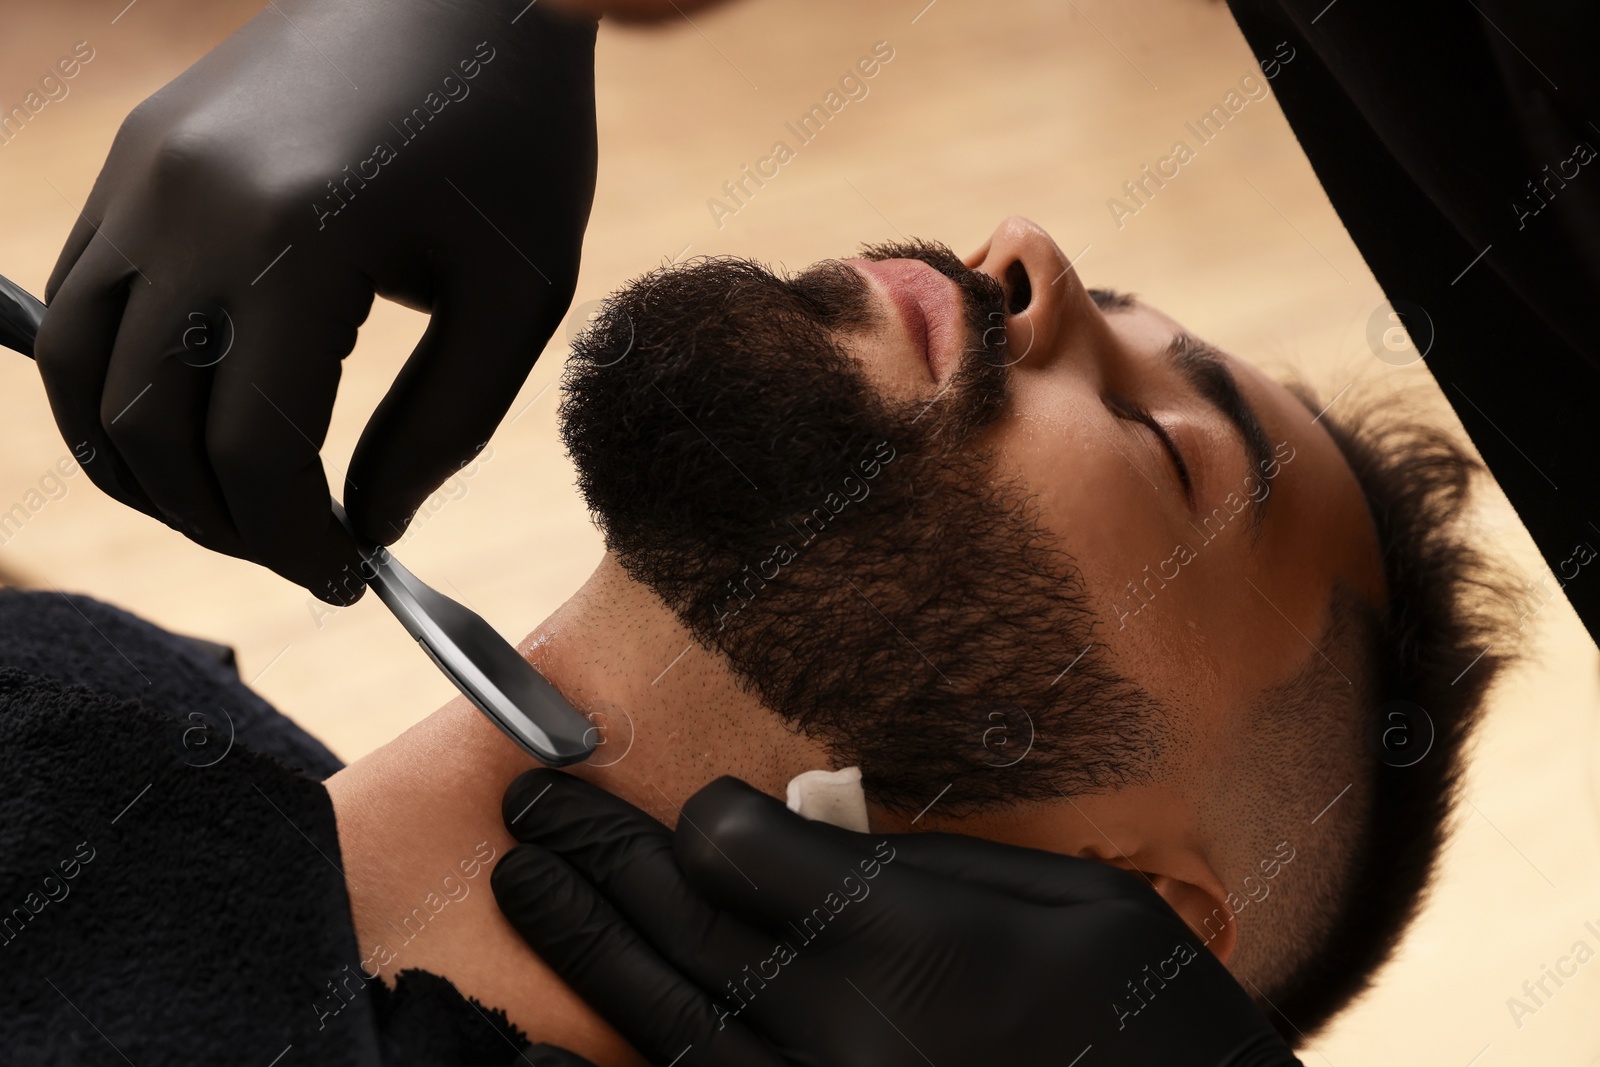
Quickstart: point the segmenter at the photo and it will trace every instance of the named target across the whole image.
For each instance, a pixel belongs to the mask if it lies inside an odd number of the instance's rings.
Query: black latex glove
[[[358,550],[332,515],[320,449],[342,367],[375,293],[433,314],[427,332],[367,424],[345,479],[342,501],[359,532],[391,544],[426,497],[484,447],[570,303],[597,168],[592,71],[595,25],[513,0],[277,0],[128,116],[49,280],[36,357],[59,428],[100,488],[215,550],[259,562],[332,603],[359,597]]]
[[[705,1067],[926,1067],[927,1063],[1030,1065],[1138,1065],[1290,1065],[1299,1063],[1221,964],[1144,880],[1100,863],[946,834],[863,835],[804,820],[736,779],[720,778],[687,801],[675,833],[621,800],[568,775],[542,770],[521,775],[504,796],[504,817],[522,844],[504,855],[491,879],[500,908],[535,950],[652,1062]]]

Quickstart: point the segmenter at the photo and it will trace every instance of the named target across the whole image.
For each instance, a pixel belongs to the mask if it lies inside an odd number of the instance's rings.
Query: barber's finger
[[[104,167],[97,177],[63,244],[45,287],[45,303],[51,304],[69,276],[106,224],[108,207],[116,199],[118,192],[126,192],[126,183],[109,164],[119,153],[129,147],[129,142],[136,139],[140,114],[149,112],[151,100],[146,100],[125,118],[116,133]],[[124,237],[119,243],[128,244]]]
[[[491,874],[491,885],[500,909],[525,940],[581,998],[599,1011],[629,1042],[653,1062],[712,1067],[780,1067],[780,1061],[740,1023],[720,1010],[711,996],[669,964],[601,893],[560,857],[536,845],[523,844],[508,851]]]
[[[777,929],[828,899],[838,897],[865,878],[877,878],[895,857],[886,837],[856,833],[803,819],[777,800],[732,777],[722,777],[696,792],[685,804],[674,836],[675,855],[692,882],[714,903]],[[857,908],[845,910],[829,929],[844,932],[867,920],[866,909]]]
[[[551,297],[549,286],[522,266],[521,272],[508,267],[504,277],[526,279],[533,288],[519,295],[507,284],[485,284],[484,271],[441,271],[428,329],[368,422],[354,451],[343,503],[357,532],[379,543],[391,544],[402,534],[419,506],[445,481],[473,459],[483,449],[504,416],[566,308],[568,296]]]
[[[593,838],[601,838],[611,846],[611,851],[592,856],[594,865],[626,863],[635,848],[653,838],[670,840],[671,831],[659,821],[623,799],[569,773],[541,767],[522,772],[508,787],[502,798],[502,818],[508,830],[521,841],[540,844],[559,852],[592,850]]]
[[[332,604],[353,603],[363,592],[360,551],[331,511],[331,498],[320,452],[327,431],[344,356],[351,350],[371,297],[331,292],[333,286],[308,278],[290,286],[288,271],[282,277],[267,275],[264,292],[249,290],[218,301],[232,319],[233,349],[215,365],[206,426],[206,451],[232,519],[253,559]]]
[[[709,905],[686,879],[674,854],[671,832],[646,813],[590,783],[559,771],[536,769],[519,776],[503,799],[503,813],[508,829],[518,838],[558,853],[616,906],[661,952],[702,985],[717,989],[747,961],[770,954],[770,937]]]
[[[57,259],[45,288],[45,304],[52,304],[66,279],[97,233],[98,227],[86,212],[80,212]]]
[[[97,486],[114,498],[161,521],[161,514],[126,463],[120,457],[102,422],[105,380],[130,288],[148,285],[137,272],[103,237],[90,244],[54,295],[34,342],[35,359],[57,426],[78,462]]]
[[[253,558],[234,524],[206,450],[207,417],[214,366],[229,354],[233,334],[226,311],[190,295],[181,295],[165,287],[136,285],[130,293],[106,377],[103,411],[116,408],[104,425],[118,453],[170,524],[204,547],[245,559]]]
[[[1159,903],[1161,898],[1138,876],[1103,863],[952,834],[869,835],[805,820],[773,799],[730,777],[716,780],[689,799],[678,829],[677,854],[689,877],[713,899],[745,915],[782,920],[790,910],[807,910],[829,893],[839,893],[843,876],[879,870],[875,863],[999,892],[1024,902],[1048,906],[1064,906],[1130,898]],[[761,892],[750,892],[751,883],[761,886]]]
[[[984,887],[1026,902],[1047,906],[1066,906],[1118,899],[1136,899],[1159,903],[1161,899],[1146,879],[1102,862],[1003,844],[955,834],[927,833],[891,836],[888,840],[895,857],[893,862],[970,885]]]

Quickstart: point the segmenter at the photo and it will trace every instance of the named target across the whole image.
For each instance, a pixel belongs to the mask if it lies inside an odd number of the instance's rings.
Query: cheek
[[[1176,523],[1158,492],[1134,465],[1138,444],[1120,423],[1080,403],[1048,417],[1010,417],[990,431],[986,442],[1035,498],[1042,523],[1079,569],[1101,622],[1098,633],[1124,672],[1157,695],[1181,693],[1191,700],[1213,692],[1221,680],[1215,669],[1217,653],[1236,654],[1226,639],[1216,643],[1209,621],[1237,590],[1226,591],[1217,584],[1218,569],[1202,549],[1167,582],[1159,577],[1164,561],[1172,575],[1178,544],[1194,545],[1186,523]]]
[[[989,443],[1034,498],[1040,520],[1080,569],[1090,593],[1105,603],[1103,613],[1114,619],[1109,607],[1110,594],[1172,553],[1174,536],[1155,490],[1132,462],[1136,445],[1117,422],[1092,405],[1074,404],[1063,415],[1053,411],[1050,417],[1009,416],[995,429]]]

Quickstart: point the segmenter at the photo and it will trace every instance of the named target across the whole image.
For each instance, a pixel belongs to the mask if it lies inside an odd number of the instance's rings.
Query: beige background
[[[578,301],[594,300],[634,273],[683,254],[740,253],[795,267],[897,234],[933,237],[969,251],[1008,213],[1028,214],[1051,230],[1089,282],[1135,290],[1217,344],[1272,367],[1301,366],[1330,395],[1355,378],[1439,396],[1422,367],[1394,368],[1372,357],[1364,331],[1382,296],[1315,181],[1274,100],[1253,101],[1138,214],[1116,227],[1105,201],[1187,132],[1182,128],[1257,71],[1224,6],[1186,0],[847,3],[762,1],[683,19],[657,33],[603,28],[598,63],[602,165]],[[1600,950],[1600,931],[1595,650],[1563,601],[1539,612],[1537,658],[1503,686],[1478,747],[1463,818],[1432,904],[1373,993],[1301,1054],[1308,1064],[1600,1064],[1600,1033],[1592,1024],[1600,962],[1591,963],[1518,1029],[1505,1002],[1581,938]],[[233,643],[247,680],[349,761],[382,743],[448,699],[452,689],[374,599],[320,618],[306,594],[247,564],[202,552],[155,522],[110,503],[79,473],[0,550],[0,565],[32,584],[90,592],[170,628]],[[100,0],[8,7],[0,43],[0,104],[9,107],[80,39],[97,50],[63,101],[50,104],[0,156],[0,271],[38,293],[123,115],[253,13],[253,1]],[[427,507],[398,556],[427,580],[472,605],[515,641],[579,585],[601,553],[556,438],[555,401],[565,337],[557,336],[479,465]],[[31,363],[0,357],[0,510],[21,499],[67,450],[56,433]],[[896,53],[868,88],[720,229],[706,202],[777,139],[881,39]],[[324,457],[343,471],[361,425],[424,326],[422,316],[380,302],[350,359]],[[1497,493],[1483,509],[1484,532],[1532,577],[1541,570],[1530,541]]]

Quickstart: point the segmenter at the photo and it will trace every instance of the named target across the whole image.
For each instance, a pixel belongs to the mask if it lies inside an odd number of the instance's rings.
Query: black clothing
[[[255,751],[274,758],[321,781],[343,767],[343,762],[239,680],[229,647],[171,633],[110,604],[78,594],[0,588],[0,666],[12,666],[68,684],[81,684],[118,698],[135,701],[189,727],[208,726],[222,732],[224,745],[231,724],[236,737]],[[208,763],[217,753],[204,753],[204,736],[197,733],[189,736],[189,763]]]
[[[1600,468],[1584,447],[1600,415],[1600,336],[1593,318],[1600,309],[1600,67],[1593,55],[1600,33],[1600,7],[1563,0],[1433,0],[1401,4],[1365,0],[1229,0],[1231,11],[1256,55],[1266,62],[1285,41],[1295,57],[1272,73],[1278,99],[1329,198],[1390,301],[1418,304],[1431,320],[1433,337],[1427,364],[1593,637],[1600,634],[1600,568],[1586,568],[1600,542]],[[1406,323],[1420,348],[1424,331]]]
[[[97,1064],[409,1065],[540,1063],[541,1058],[500,1012],[468,1001],[446,979],[417,970],[403,972],[394,991],[362,974],[330,799],[320,780],[341,767],[337,758],[247,688],[208,649],[87,596],[3,590],[0,598],[0,1064]],[[487,866],[469,891],[489,892]]]

